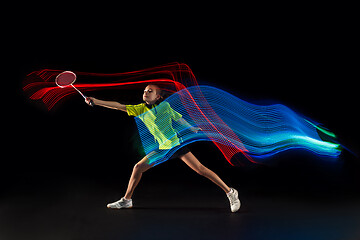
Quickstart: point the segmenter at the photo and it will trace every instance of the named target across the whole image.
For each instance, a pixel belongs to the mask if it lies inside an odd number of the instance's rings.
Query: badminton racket
[[[87,98],[80,90],[76,88],[73,84],[76,80],[76,74],[70,71],[65,71],[59,74],[58,74],[55,80],[56,85],[60,87],[61,88],[69,87],[69,86],[73,87],[86,101]],[[89,101],[90,106],[94,106],[94,104],[92,100]]]

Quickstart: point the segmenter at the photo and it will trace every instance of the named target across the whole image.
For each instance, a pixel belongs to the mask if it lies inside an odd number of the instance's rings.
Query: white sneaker
[[[112,209],[130,208],[133,207],[132,200],[133,199],[128,200],[123,197],[119,200],[115,202],[107,204],[107,208]]]
[[[227,196],[230,202],[231,212],[235,212],[239,210],[241,205],[241,203],[238,197],[238,191],[236,189],[232,188],[230,188],[230,192],[226,194],[228,195]]]

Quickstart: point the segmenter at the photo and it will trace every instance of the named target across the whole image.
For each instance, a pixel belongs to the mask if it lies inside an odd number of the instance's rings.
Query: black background
[[[7,39],[6,72],[11,74],[1,81],[12,83],[10,90],[3,88],[6,98],[2,104],[5,110],[3,127],[4,145],[2,161],[2,195],[19,197],[29,194],[45,193],[55,195],[65,192],[73,182],[81,182],[83,186],[97,184],[119,190],[119,196],[124,193],[134,164],[142,158],[139,148],[139,138],[134,120],[123,112],[87,106],[79,95],[73,97],[49,112],[42,103],[29,100],[22,90],[22,83],[27,73],[44,68],[103,73],[127,72],[174,62],[187,63],[200,83],[219,87],[245,100],[256,103],[281,103],[321,123],[335,133],[341,142],[355,154],[359,154],[358,127],[358,55],[352,17],[341,11],[321,11],[296,13],[291,10],[282,15],[274,14],[245,16],[240,12],[228,13],[220,9],[211,11],[201,15],[188,9],[176,14],[169,10],[161,14],[148,11],[126,13],[125,9],[114,9],[107,15],[107,8],[88,11],[76,9],[70,14],[66,9],[32,10],[20,24],[12,27]],[[273,158],[269,166],[251,165],[240,167],[231,167],[212,142],[201,142],[189,146],[201,162],[222,177],[225,182],[245,193],[273,194],[284,196],[322,197],[351,196],[358,195],[360,165],[358,157],[345,150],[337,161],[322,159],[312,153],[300,151],[283,153]],[[152,169],[144,176],[144,186],[151,186],[160,183],[167,187],[178,184],[183,185],[184,195],[196,191],[191,183],[196,182],[203,186],[212,184],[195,174],[180,160],[171,160]],[[70,16],[63,19],[59,17],[63,10]],[[143,90],[139,89],[139,103]]]

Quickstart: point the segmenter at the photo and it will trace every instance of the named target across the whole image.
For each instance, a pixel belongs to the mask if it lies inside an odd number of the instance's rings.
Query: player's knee
[[[137,163],[136,165],[135,163],[134,170],[135,171],[140,172],[142,173],[149,169],[150,167],[148,164],[144,163]]]
[[[136,163],[134,166],[133,170],[139,172],[143,172],[144,167],[143,164],[139,163]]]
[[[208,171],[208,170],[205,166],[201,165],[197,167],[196,170],[197,173],[202,176],[206,176]]]

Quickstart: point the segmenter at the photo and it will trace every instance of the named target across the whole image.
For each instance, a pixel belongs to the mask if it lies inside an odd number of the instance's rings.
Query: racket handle
[[[89,98],[85,96],[85,99],[92,108],[94,105],[93,99],[92,101],[90,98]]]
[[[94,103],[91,99],[89,102],[89,105],[92,107],[94,107]]]
[[[71,84],[72,87],[86,100],[84,101],[88,100],[90,106],[93,107],[94,105],[93,101],[86,96],[79,90],[73,85]]]

